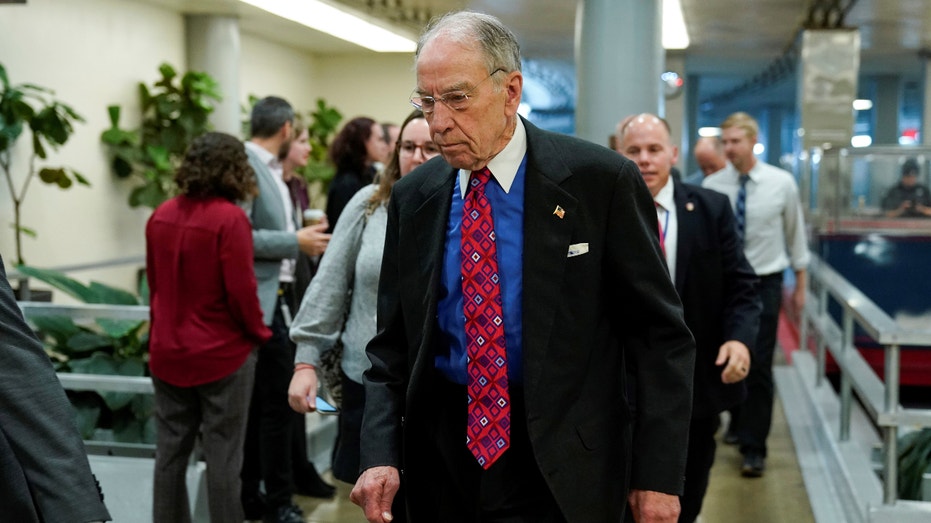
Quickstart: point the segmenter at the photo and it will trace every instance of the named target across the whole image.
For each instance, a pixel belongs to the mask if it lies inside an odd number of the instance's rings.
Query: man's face
[[[432,137],[447,162],[455,168],[473,170],[479,169],[504,148],[512,136],[522,87],[522,75],[518,72],[497,72],[492,79],[481,58],[479,51],[468,46],[451,41],[441,35],[424,46],[417,61],[417,90],[421,95],[439,97],[452,91],[470,92],[468,106],[464,109],[456,111],[438,100],[432,113],[425,115]],[[496,88],[496,80],[504,83],[500,88]]]
[[[727,158],[739,172],[744,173],[748,172],[753,166],[755,161],[753,152],[753,148],[756,143],[756,139],[749,137],[747,131],[739,127],[732,127],[722,130],[721,138],[724,146],[725,154]]]
[[[908,173],[904,174],[901,178],[901,183],[903,187],[908,188],[914,187],[917,183],[917,177],[916,173]]]
[[[678,154],[678,149],[670,143],[670,137],[664,125],[658,118],[651,116],[639,116],[629,123],[620,145],[622,154],[636,163],[651,194],[655,197],[668,182],[671,168],[677,160]]]

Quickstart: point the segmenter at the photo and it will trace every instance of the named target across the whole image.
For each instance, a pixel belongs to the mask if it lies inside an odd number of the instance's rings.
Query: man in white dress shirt
[[[739,229],[744,241],[744,253],[760,280],[760,295],[763,305],[754,360],[747,382],[749,391],[746,401],[738,408],[732,410],[732,421],[728,431],[735,432],[744,458],[741,471],[745,477],[761,477],[765,469],[766,441],[770,430],[774,395],[772,363],[781,304],[783,273],[790,266],[795,273],[796,283],[792,298],[794,309],[800,311],[805,301],[806,269],[809,259],[803,214],[796,183],[792,175],[784,170],[756,160],[752,149],[757,142],[758,124],[751,116],[741,111],[729,116],[721,125],[725,153],[731,164],[720,171],[704,179],[702,186],[726,194],[734,206]]]

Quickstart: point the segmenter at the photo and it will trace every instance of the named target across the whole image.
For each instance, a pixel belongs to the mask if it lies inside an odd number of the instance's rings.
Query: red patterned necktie
[[[491,176],[490,170],[472,171],[463,209],[461,255],[462,286],[468,359],[468,413],[467,446],[482,467],[487,470],[510,445],[510,403],[508,389],[507,360],[494,228],[491,206],[485,194],[485,187]]]

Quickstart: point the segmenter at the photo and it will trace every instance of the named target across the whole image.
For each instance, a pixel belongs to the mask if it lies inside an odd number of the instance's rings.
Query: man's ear
[[[521,100],[523,79],[522,74],[518,71],[512,71],[508,76],[504,84],[504,88],[506,92],[506,106],[508,115],[516,114]]]
[[[279,137],[284,141],[288,140],[291,136],[293,123],[290,120],[285,122],[285,123],[279,131]]]

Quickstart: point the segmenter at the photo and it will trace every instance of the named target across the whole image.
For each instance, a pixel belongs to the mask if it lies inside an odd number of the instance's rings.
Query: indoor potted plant
[[[44,163],[48,156],[49,149],[55,150],[64,145],[73,133],[75,123],[85,121],[71,107],[54,98],[54,91],[32,84],[21,84],[15,85],[10,82],[4,66],[0,63],[0,167],[13,204],[13,227],[15,231],[15,265],[24,264],[22,244],[23,235],[35,237],[35,231],[22,223],[22,207],[32,180],[37,177],[44,183],[57,186],[62,189],[68,189],[76,183],[89,186],[87,179],[73,169],[65,167],[39,167],[36,163]],[[21,179],[16,175],[14,162],[15,146],[28,127],[31,137],[31,153],[26,163],[25,174]]]

